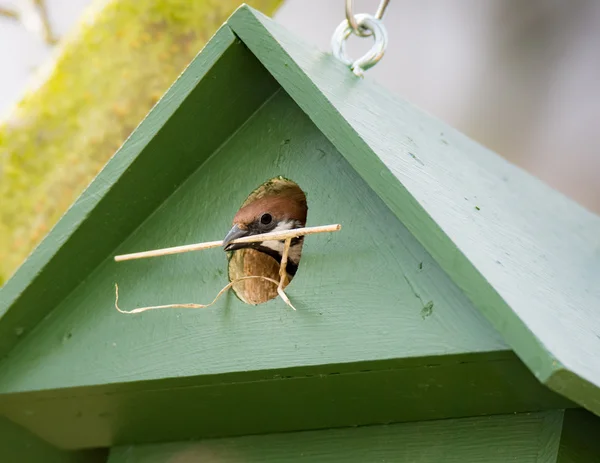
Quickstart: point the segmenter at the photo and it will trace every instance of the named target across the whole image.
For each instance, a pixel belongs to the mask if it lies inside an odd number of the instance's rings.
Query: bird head
[[[278,231],[284,231],[305,226],[307,211],[306,200],[303,192],[298,188],[289,189],[275,193],[267,194],[243,206],[235,215],[233,221],[233,226],[223,240],[224,251],[232,251],[247,248],[251,248],[271,256],[280,263],[284,247],[284,241],[273,240],[251,243],[230,243],[234,240],[243,237]],[[302,242],[302,237],[292,239],[289,254],[288,274],[294,274],[300,257]]]

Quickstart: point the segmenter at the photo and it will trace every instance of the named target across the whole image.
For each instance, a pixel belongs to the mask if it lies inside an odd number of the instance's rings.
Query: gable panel
[[[281,92],[256,114],[234,137],[183,184],[166,202],[116,250],[114,254],[222,238],[229,227],[232,217],[249,192],[268,179],[280,174],[297,182],[308,196],[310,225],[342,223],[341,233],[307,237],[298,274],[287,290],[299,310],[293,313],[277,299],[255,307],[243,304],[231,294],[207,310],[165,310],[125,316],[114,310],[114,281],[120,286],[122,308],[183,302],[209,302],[226,282],[226,254],[220,249],[120,263],[108,259],[57,308],[30,337],[17,346],[2,367],[5,377],[0,390],[7,392],[242,371],[366,360],[418,357],[507,350],[501,339],[392,213],[287,96]]]

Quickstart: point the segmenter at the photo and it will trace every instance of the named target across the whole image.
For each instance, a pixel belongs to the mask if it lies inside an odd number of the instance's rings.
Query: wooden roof
[[[248,7],[241,7],[229,21],[232,29],[414,235],[499,332],[541,382],[600,415],[600,218],[496,154],[390,93],[367,78],[361,80],[327,54],[305,45],[275,22]]]

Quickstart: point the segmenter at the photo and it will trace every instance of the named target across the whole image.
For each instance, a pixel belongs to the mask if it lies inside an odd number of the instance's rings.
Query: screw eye
[[[272,222],[272,218],[271,214],[267,213],[264,213],[260,218],[260,223],[264,225],[267,225],[271,223]]]

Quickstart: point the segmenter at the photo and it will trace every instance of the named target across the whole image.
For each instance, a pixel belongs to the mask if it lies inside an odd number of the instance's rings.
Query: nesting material
[[[179,304],[170,304],[155,306],[150,306],[138,308],[127,311],[120,309],[118,305],[119,293],[118,284],[115,283],[115,307],[118,312],[125,314],[138,314],[149,310],[173,308],[185,308],[194,309],[207,308],[211,306],[228,290],[237,282],[241,280],[254,279],[264,279],[275,285],[279,285],[279,282],[263,276],[249,276],[245,277],[242,277],[229,283],[222,289],[219,292],[212,302],[208,304],[187,303]],[[286,294],[284,301],[295,310],[296,310],[291,304]]]
[[[289,281],[286,269],[288,254],[291,240],[296,237],[319,233],[340,231],[341,227],[340,223],[326,226],[301,228],[280,232],[275,232],[241,238],[231,242],[259,242],[271,239],[285,240],[285,246],[280,267],[271,257],[276,269],[274,277],[265,275],[244,275],[232,279],[230,274],[231,281],[225,286],[209,304],[182,303],[143,307],[130,310],[123,310],[118,306],[119,292],[118,284],[115,284],[115,309],[124,314],[138,314],[149,310],[173,308],[183,308],[198,309],[210,307],[228,290],[238,284],[254,280],[262,282],[274,289],[274,296],[279,295],[287,305],[296,310],[284,290]],[[172,254],[171,248],[156,250],[136,254],[119,256],[114,257],[116,261],[150,257]],[[189,251],[215,248],[214,242],[191,244]],[[251,271],[251,266],[245,268]],[[248,251],[246,248],[239,251]],[[177,252],[186,252],[180,250]]]
[[[283,240],[296,237],[322,233],[339,231],[342,225],[336,224],[332,225],[318,226],[301,228],[278,232],[272,232],[246,237],[239,238],[231,241],[231,243],[247,243],[264,241],[269,240]],[[146,258],[163,256],[194,251],[198,251],[221,247],[223,246],[223,240],[213,241],[153,250],[115,256],[114,260],[118,262]]]

